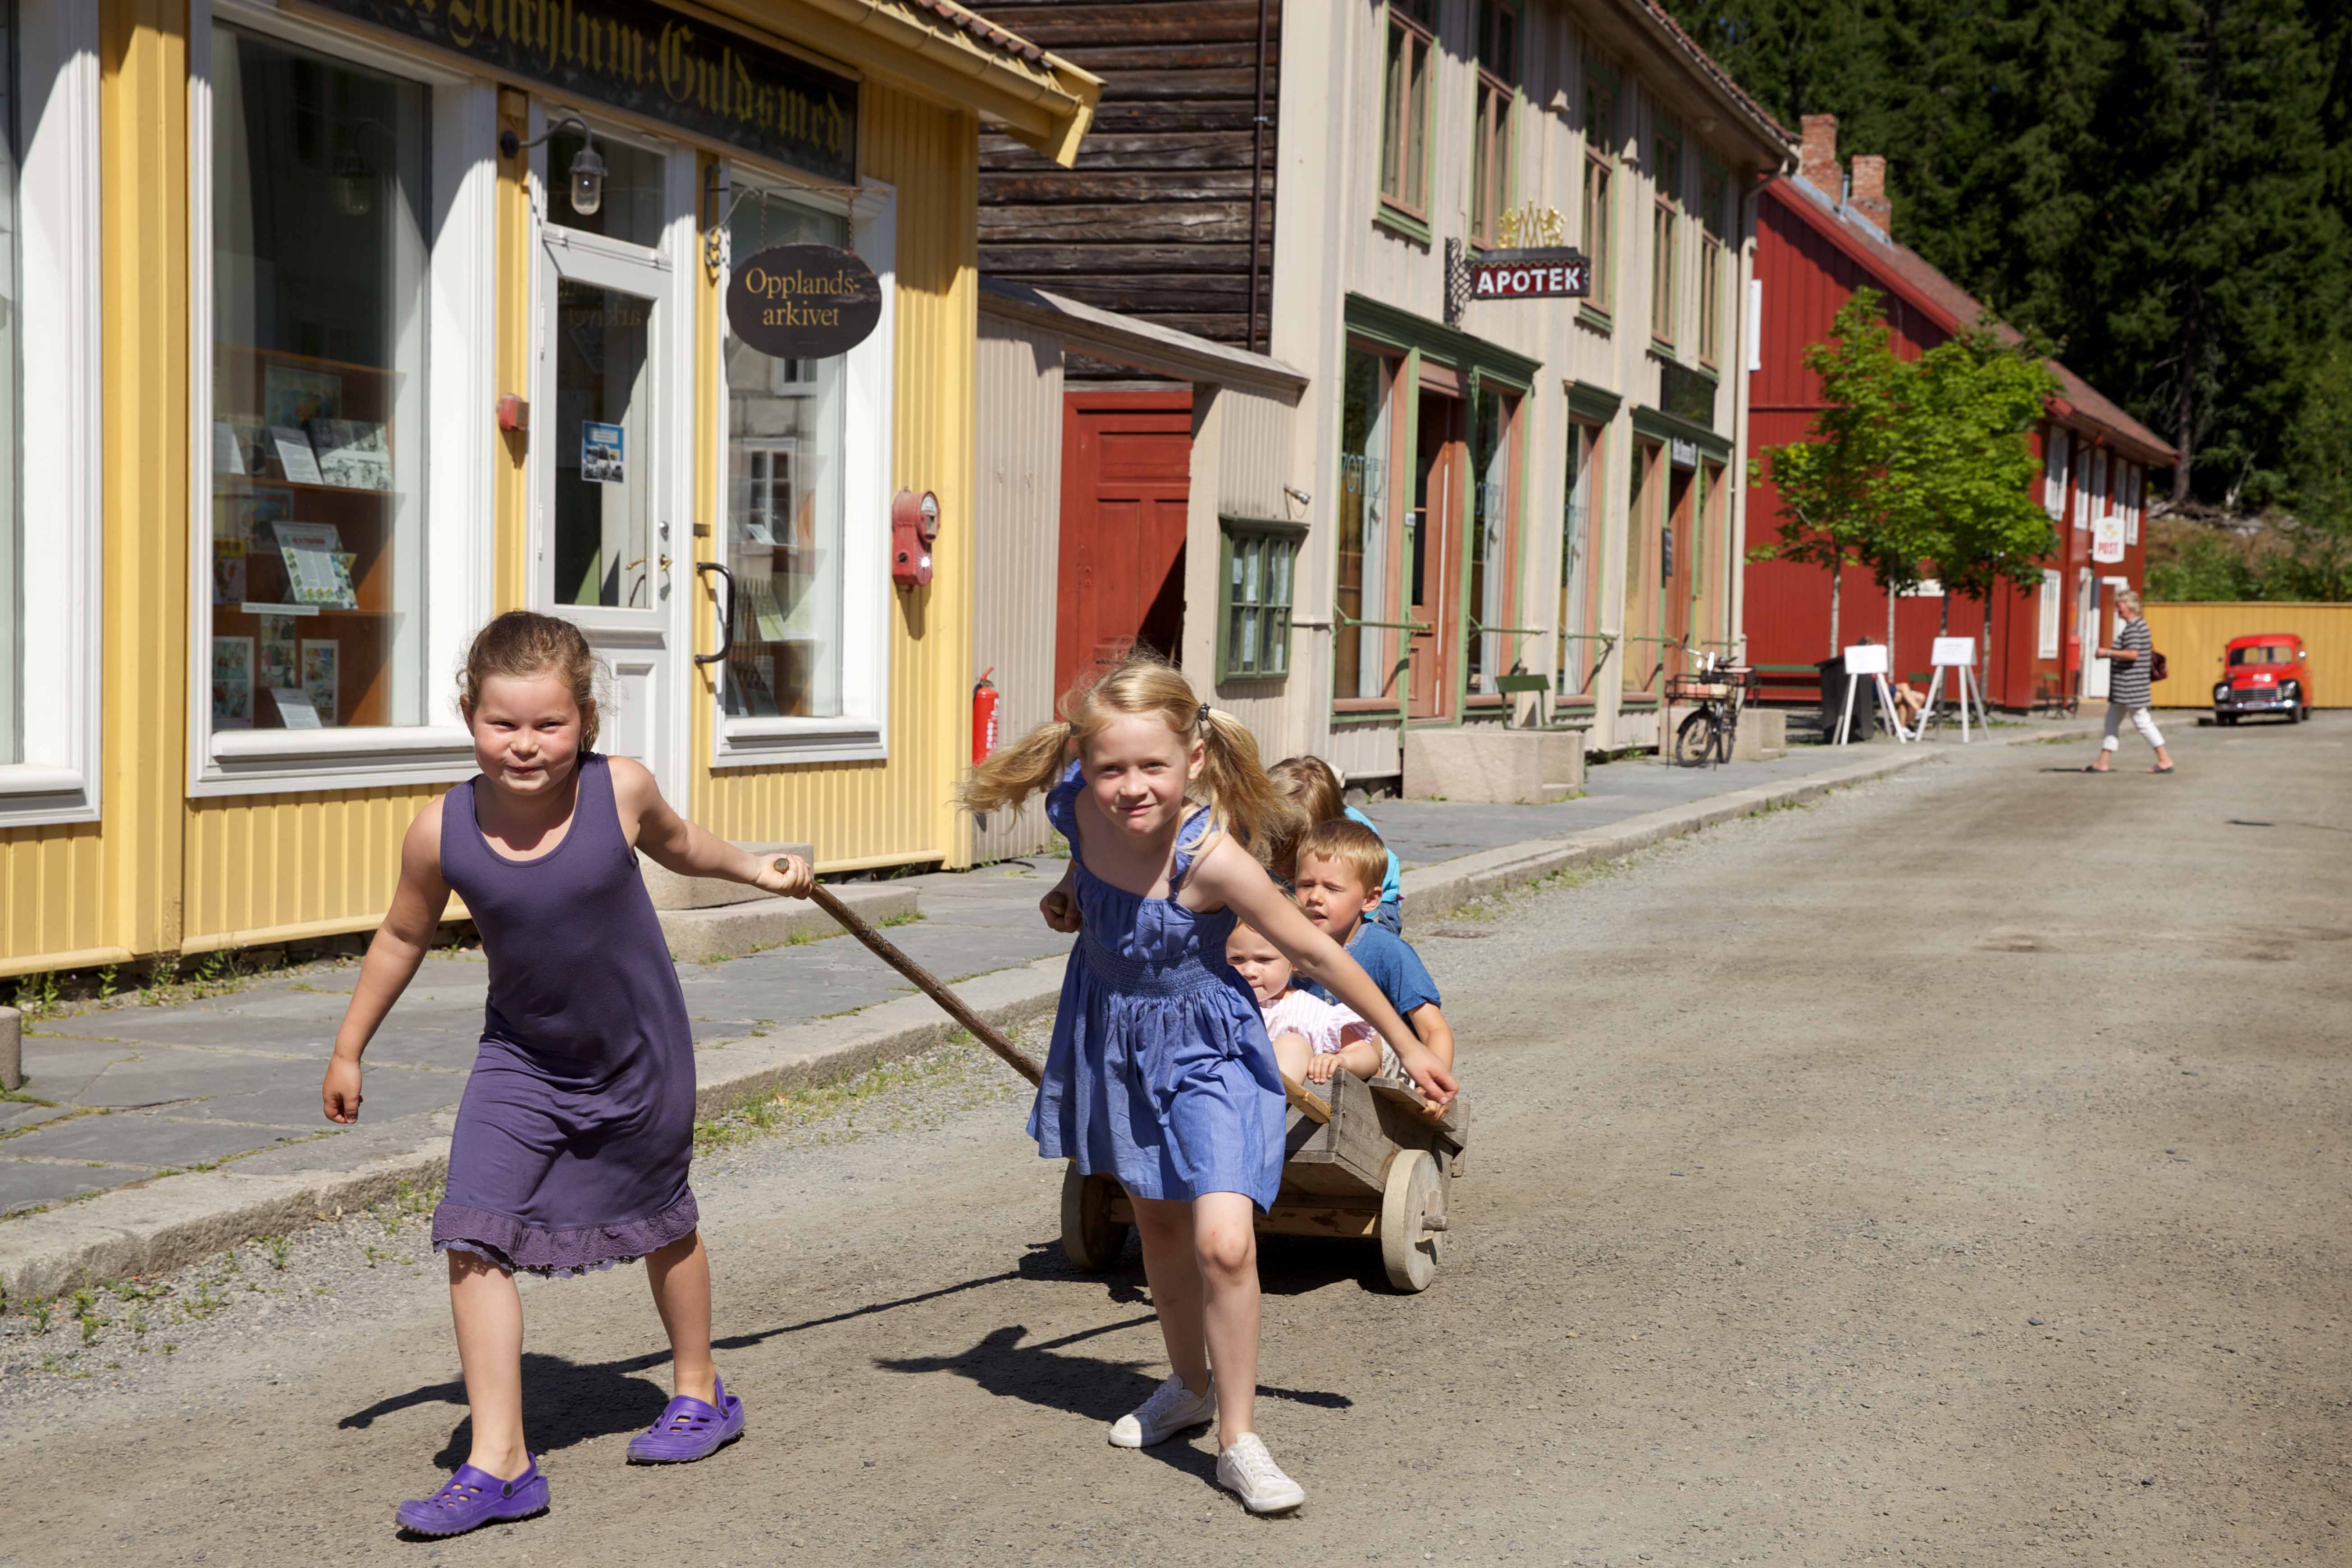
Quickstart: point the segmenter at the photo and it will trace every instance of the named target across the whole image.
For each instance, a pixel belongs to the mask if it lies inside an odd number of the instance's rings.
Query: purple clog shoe
[[[725,1392],[722,1380],[714,1379],[715,1405],[684,1395],[673,1396],[658,1417],[646,1430],[635,1436],[628,1447],[627,1458],[633,1464],[670,1464],[692,1462],[705,1458],[740,1436],[745,1423],[741,1400]]]
[[[469,1464],[461,1466],[433,1497],[402,1502],[396,1511],[396,1523],[423,1536],[444,1537],[463,1533],[488,1524],[532,1517],[549,1510],[549,1487],[532,1455],[526,1471],[512,1480],[504,1480]]]

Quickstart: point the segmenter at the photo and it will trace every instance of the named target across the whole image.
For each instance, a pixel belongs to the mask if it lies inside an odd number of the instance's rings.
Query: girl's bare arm
[[[624,821],[635,823],[635,844],[657,864],[681,876],[723,879],[757,887],[771,893],[806,899],[814,882],[810,867],[797,856],[758,857],[707,831],[677,814],[661,795],[650,772],[632,759],[614,757],[610,762],[616,800]]]
[[[345,1124],[357,1119],[361,1102],[361,1057],[388,1012],[413,978],[431,942],[451,892],[439,869],[442,803],[436,799],[421,811],[403,838],[400,878],[385,918],[371,943],[336,1039],[322,1087],[322,1106],[328,1120]]]
[[[1194,868],[1192,880],[1204,898],[1228,906],[1281,952],[1298,973],[1320,984],[1381,1033],[1433,1103],[1444,1104],[1457,1088],[1450,1073],[1402,1020],[1370,977],[1276,887],[1261,865],[1230,838],[1217,843]]]

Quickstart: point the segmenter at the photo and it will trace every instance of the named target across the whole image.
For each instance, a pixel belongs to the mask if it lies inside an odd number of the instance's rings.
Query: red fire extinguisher
[[[983,762],[999,744],[998,715],[999,693],[990,679],[993,667],[989,667],[976,682],[972,698],[971,735],[972,762],[976,765]]]

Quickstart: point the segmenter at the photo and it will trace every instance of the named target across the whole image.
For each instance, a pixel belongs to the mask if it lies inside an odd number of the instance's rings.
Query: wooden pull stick
[[[810,893],[814,901],[863,944],[925,993],[982,1044],[1003,1058],[1033,1085],[1040,1083],[1042,1073],[1037,1064],[966,1005],[951,990],[914,962],[846,906],[826,887],[816,883]]]
[[[1328,1123],[1331,1118],[1331,1109],[1326,1101],[1309,1092],[1297,1081],[1284,1074],[1283,1079],[1286,1101],[1309,1120],[1318,1124]]]

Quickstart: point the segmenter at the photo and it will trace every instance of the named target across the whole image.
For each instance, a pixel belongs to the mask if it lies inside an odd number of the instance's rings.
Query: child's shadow
[[[877,1359],[875,1364],[884,1370],[911,1373],[950,1372],[969,1378],[989,1393],[1060,1410],[1106,1424],[1142,1404],[1158,1385],[1159,1379],[1141,1370],[1145,1362],[1059,1353],[1063,1348],[1088,1339],[1156,1324],[1156,1317],[1147,1315],[1024,1346],[1024,1325],[1008,1325],[990,1331],[970,1350],[954,1355]],[[1214,1485],[1214,1451],[1189,1443],[1170,1443],[1148,1451],[1166,1463]],[[1350,1408],[1353,1401],[1343,1394],[1260,1386],[1258,1396],[1336,1409]]]
[[[667,1347],[659,1352],[610,1363],[583,1365],[542,1353],[525,1352],[521,1366],[532,1451],[548,1454],[601,1437],[644,1429],[657,1416],[669,1396],[658,1384],[637,1373],[670,1360]],[[467,1398],[462,1380],[421,1387],[387,1398],[340,1420],[341,1428],[366,1428],[378,1417],[436,1402],[464,1407]],[[460,1419],[433,1463],[453,1468],[471,1451],[471,1415]]]

